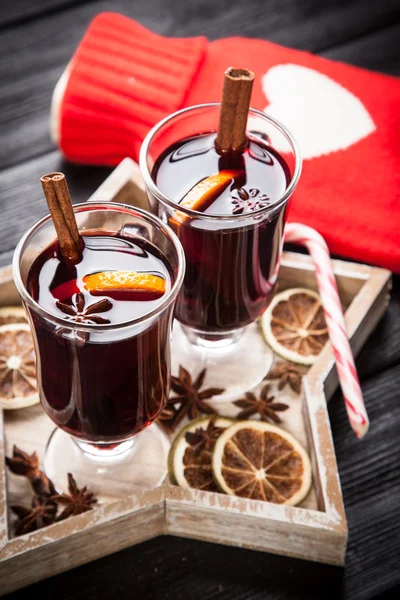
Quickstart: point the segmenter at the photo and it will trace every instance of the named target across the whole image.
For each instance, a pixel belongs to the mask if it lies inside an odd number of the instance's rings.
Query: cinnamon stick
[[[79,262],[82,256],[83,242],[79,233],[72,205],[71,199],[65,175],[59,172],[54,172],[41,177],[41,182],[48,206],[52,217],[59,241],[60,247],[60,251],[64,259],[73,263]]]
[[[228,152],[242,152],[247,142],[246,133],[247,120],[254,77],[254,73],[246,69],[237,69],[230,66],[225,72],[223,92],[217,136],[215,144],[217,150],[220,154]]]

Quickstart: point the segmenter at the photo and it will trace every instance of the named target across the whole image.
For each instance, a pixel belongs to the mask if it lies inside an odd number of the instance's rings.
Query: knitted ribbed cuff
[[[169,39],[153,33],[126,17],[112,13],[102,13],[93,20],[54,93],[52,109],[52,130],[62,152],[69,160],[82,163],[115,165],[127,156],[137,159],[141,143],[151,127],[161,119],[182,107],[186,96],[206,54],[207,40],[201,37],[188,39]]]

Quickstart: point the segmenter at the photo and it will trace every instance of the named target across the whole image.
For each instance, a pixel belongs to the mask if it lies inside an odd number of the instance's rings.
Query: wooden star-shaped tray
[[[0,595],[154,537],[167,534],[226,544],[338,565],[344,564],[347,538],[347,528],[339,478],[327,409],[327,402],[337,387],[338,381],[332,351],[329,342],[304,379],[302,397],[296,398],[288,392],[285,398],[292,410],[282,413],[282,426],[291,432],[307,448],[312,460],[313,488],[306,500],[297,508],[191,489],[183,489],[170,484],[167,477],[163,484],[155,489],[129,495],[125,493],[108,502],[101,502],[94,510],[19,537],[14,537],[14,523],[8,506],[12,503],[27,503],[27,483],[5,469],[4,455],[10,455],[13,443],[30,452],[36,450],[41,458],[49,435],[54,426],[39,405],[17,411],[0,411]],[[390,286],[390,272],[369,266],[334,260],[333,265],[353,350],[357,354],[381,317],[387,305]],[[147,208],[147,202],[137,165],[126,158],[89,200],[122,202]],[[300,287],[317,288],[313,265],[309,256],[284,252],[279,278],[279,288]],[[0,271],[0,305],[18,304],[19,300],[9,267]],[[349,427],[347,435],[354,435]]]

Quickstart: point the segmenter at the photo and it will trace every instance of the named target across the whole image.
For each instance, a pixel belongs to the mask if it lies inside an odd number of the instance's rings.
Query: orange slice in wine
[[[103,294],[108,295],[122,295],[127,292],[138,293],[143,300],[155,299],[163,295],[166,290],[166,282],[164,278],[150,273],[125,271],[106,271],[92,274],[83,277],[83,281],[86,289],[94,295],[99,295]]]
[[[212,201],[226,189],[232,181],[240,175],[243,171],[235,170],[223,170],[206,178],[201,181],[191,189],[179,204],[182,207],[194,210],[202,211],[210,205]]]
[[[236,179],[243,174],[243,170],[223,170],[202,180],[190,190],[179,204],[179,206],[184,208],[202,212]],[[185,222],[187,218],[182,212],[176,212],[170,220],[177,225]]]

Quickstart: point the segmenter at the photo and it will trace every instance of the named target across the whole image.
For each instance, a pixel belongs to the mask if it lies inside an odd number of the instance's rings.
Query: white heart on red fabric
[[[268,103],[264,111],[282,122],[295,137],[300,147],[302,158],[309,159],[345,149],[366,137],[375,131],[376,127],[370,115],[360,100],[351,92],[325,75],[315,70],[295,64],[285,64],[272,67],[262,78],[262,88]],[[271,136],[273,145],[283,153],[287,149],[282,138],[278,139]]]

